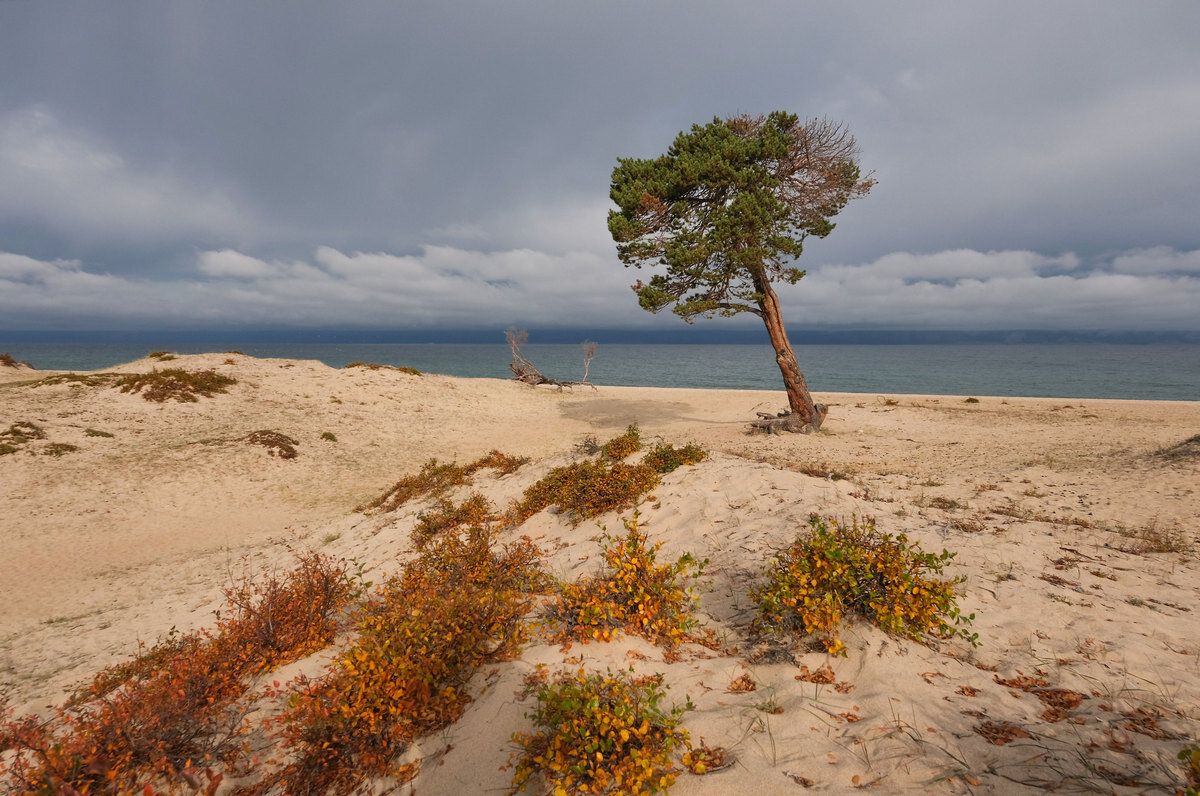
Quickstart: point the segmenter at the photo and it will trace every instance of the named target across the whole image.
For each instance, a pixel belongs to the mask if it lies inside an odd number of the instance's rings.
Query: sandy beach
[[[408,788],[420,794],[503,793],[511,781],[512,734],[530,730],[522,681],[542,663],[551,671],[627,669],[663,675],[669,701],[694,703],[681,720],[694,741],[729,750],[736,764],[703,777],[683,772],[669,791],[680,794],[843,792],[1031,793],[1054,788],[1110,793],[1172,792],[1184,783],[1177,752],[1200,734],[1200,442],[1200,403],[902,395],[815,394],[831,408],[820,435],[748,435],[755,413],[784,409],[784,392],[603,387],[559,391],[500,380],[470,379],[216,353],[128,363],[109,372],[142,373],[158,368],[210,369],[238,380],[227,392],[190,403],[155,403],[105,384],[37,383],[47,373],[0,366],[0,431],[27,422],[43,432],[0,459],[0,692],[17,713],[46,712],[79,683],[168,634],[211,625],[223,588],[242,574],[287,567],[296,545],[358,562],[377,584],[413,552],[411,532],[427,502],[378,515],[355,510],[431,459],[466,463],[495,449],[531,461],[511,475],[482,474],[452,497],[477,492],[505,507],[551,468],[571,462],[588,436],[604,441],[636,422],[644,440],[702,445],[709,458],[670,473],[640,505],[640,524],[670,558],[688,552],[709,562],[700,581],[698,619],[722,641],[722,651],[688,644],[676,655],[634,636],[570,647],[531,640],[519,656],[478,673],[466,713],[445,731],[416,741],[405,758],[422,764]],[[879,529],[956,556],[945,574],[964,577],[959,604],[974,620],[980,647],[955,638],[923,645],[857,622],[844,630],[845,658],[799,646],[766,656],[747,634],[755,610],[747,595],[769,558],[796,538],[813,514],[837,518],[873,516]],[[544,570],[565,581],[597,570],[600,526],[619,531],[626,510],[574,525],[562,514],[544,510],[507,534],[530,536],[545,554]],[[295,439],[296,457],[283,458],[245,438],[264,429]],[[276,671],[274,679],[320,674],[331,653]],[[839,687],[797,678],[829,666]],[[1078,696],[1056,712],[1044,697],[1050,691]],[[754,692],[728,690],[744,674],[756,684]],[[996,727],[1018,728],[1013,737],[997,737]]]

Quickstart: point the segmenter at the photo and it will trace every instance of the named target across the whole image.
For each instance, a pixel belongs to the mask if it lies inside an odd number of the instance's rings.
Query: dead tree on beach
[[[564,387],[568,388],[585,385],[596,389],[587,379],[590,362],[597,345],[589,342],[583,343],[584,359],[584,376],[582,381],[562,381],[544,376],[520,350],[521,346],[528,342],[528,335],[526,331],[511,327],[504,332],[513,356],[513,361],[509,366],[514,375],[515,380],[535,387],[544,384],[555,386],[561,391]]]

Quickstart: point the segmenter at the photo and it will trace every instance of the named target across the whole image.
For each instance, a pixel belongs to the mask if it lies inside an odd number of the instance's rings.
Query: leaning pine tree
[[[667,270],[633,286],[643,309],[655,313],[669,306],[689,324],[697,317],[730,316],[746,311],[760,317],[766,326],[786,388],[791,412],[774,425],[790,431],[811,432],[820,429],[825,407],[815,406],[785,331],[777,296],[770,283],[780,280],[795,285],[806,273],[792,265],[808,236],[825,237],[835,228],[831,220],[851,199],[867,194],[875,181],[860,174],[856,141],[844,125],[819,118],[802,124],[796,115],[778,111],[767,116],[718,119],[680,134],[665,155],[649,160],[622,158],[614,170],[610,196],[620,210],[610,211],[607,224],[625,266],[662,265]]]

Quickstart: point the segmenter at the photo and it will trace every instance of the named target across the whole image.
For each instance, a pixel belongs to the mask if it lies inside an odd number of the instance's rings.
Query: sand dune
[[[831,410],[821,435],[747,436],[755,411],[782,409],[783,393],[604,387],[560,392],[497,380],[465,379],[221,354],[178,357],[170,366],[215,370],[238,380],[228,393],[190,403],[153,403],[105,385],[28,383],[42,374],[0,368],[0,430],[30,422],[45,432],[0,459],[0,687],[18,711],[43,711],[92,672],[127,658],[174,627],[185,631],[211,623],[223,586],[240,572],[287,566],[291,544],[361,561],[377,583],[412,551],[409,535],[423,504],[371,517],[353,510],[429,459],[466,462],[495,449],[533,460],[512,475],[479,475],[470,488],[505,506],[551,467],[571,460],[584,437],[609,438],[636,421],[644,438],[703,445],[710,458],[671,473],[641,506],[640,523],[669,557],[688,551],[710,561],[700,586],[700,617],[735,654],[687,644],[679,661],[638,637],[562,648],[541,642],[479,677],[473,705],[447,732],[417,742],[409,756],[427,761],[412,786],[422,794],[501,793],[510,783],[511,733],[528,728],[520,683],[535,666],[662,672],[672,700],[696,705],[682,720],[693,738],[733,751],[737,765],[707,776],[680,775],[672,793],[790,793],[877,785],[880,792],[1030,792],[1057,786],[1115,792],[1169,791],[1182,780],[1176,753],[1200,732],[1200,457],[1160,453],[1200,432],[1200,403],[821,394]],[[801,648],[763,659],[746,635],[754,607],[746,595],[770,555],[792,541],[813,513],[835,517],[873,515],[881,531],[906,534],[927,550],[957,553],[948,574],[965,577],[960,605],[975,616],[980,648],[956,639],[927,646],[857,624],[845,631],[845,658]],[[574,526],[562,515],[542,511],[513,533],[530,535],[547,553],[545,569],[563,579],[594,571],[600,525],[619,531],[623,513]],[[1055,715],[1022,675],[1083,696],[1077,706]],[[285,460],[244,439],[262,429],[296,439],[297,457]],[[796,678],[829,664],[844,690]],[[1009,723],[1029,736],[998,745],[985,728]],[[759,686],[753,693],[731,693],[726,687],[745,673]],[[143,373],[165,363],[143,359],[111,370]],[[311,661],[284,672],[321,669]],[[770,699],[782,713],[759,710]]]

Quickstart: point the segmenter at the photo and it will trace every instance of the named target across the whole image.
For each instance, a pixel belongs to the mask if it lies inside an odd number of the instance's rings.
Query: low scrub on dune
[[[801,536],[768,564],[764,580],[749,593],[758,608],[755,626],[765,632],[813,634],[829,653],[845,655],[845,648],[836,631],[848,614],[866,619],[888,632],[919,640],[928,632],[941,636],[958,635],[974,643],[975,635],[954,627],[975,618],[960,616],[955,590],[961,579],[937,579],[955,554],[944,550],[940,554],[926,553],[908,542],[906,535],[893,536],[877,530],[871,517],[846,524],[813,515],[810,519],[811,534]]]
[[[238,582],[226,590],[226,608],[219,614],[216,632],[175,633],[131,661],[104,670],[46,722],[31,716],[2,719],[0,726],[0,790],[7,793],[199,793],[201,772],[214,790],[223,777],[211,767],[237,770],[246,763],[243,737],[246,731],[247,690],[253,677],[285,663],[304,657],[330,643],[336,630],[336,613],[355,596],[354,582],[344,563],[318,554],[300,553],[296,569],[285,575]]]
[[[279,721],[281,738],[293,757],[268,781],[290,794],[351,793],[370,778],[387,775],[403,781],[416,775],[416,763],[397,767],[392,761],[417,737],[443,728],[457,719],[471,699],[465,685],[483,663],[513,656],[524,636],[523,618],[532,607],[532,593],[542,588],[543,577],[537,567],[538,551],[527,538],[508,546],[497,545],[488,527],[476,525],[445,532],[432,539],[412,563],[363,608],[357,641],[322,678],[312,681],[301,679],[290,698],[290,707]]]
[[[416,368],[405,366],[397,366],[383,365],[376,363],[370,363],[358,361],[345,365],[343,369],[358,368],[362,368],[376,371],[381,370],[390,370],[410,375],[419,376],[425,375]]]
[[[8,353],[0,353],[0,367],[6,367],[15,369],[24,367],[32,369],[33,366],[30,363],[17,360]]]
[[[636,512],[632,519],[624,521],[626,533],[623,537],[602,536],[600,542],[603,551],[604,567],[594,576],[560,584],[558,597],[546,608],[548,620],[560,627],[562,639],[610,641],[619,632],[642,636],[654,643],[670,647],[678,646],[698,624],[692,614],[697,599],[685,580],[700,578],[707,561],[698,561],[688,552],[669,564],[656,563],[661,542],[650,544],[646,534],[639,529]]]
[[[182,402],[197,402],[197,396],[210,397],[228,391],[228,387],[238,383],[236,379],[211,370],[197,371],[188,371],[177,368],[170,368],[159,371],[155,370],[147,374],[129,374],[121,376],[116,380],[116,386],[124,393],[141,394],[144,400],[161,403],[171,400]]]
[[[1168,461],[1193,460],[1200,459],[1200,433],[1178,443],[1158,449],[1156,456]]]
[[[528,462],[527,458],[510,456],[494,449],[485,456],[467,465],[459,465],[455,463],[440,463],[435,459],[428,460],[417,474],[404,477],[373,501],[357,508],[357,511],[368,511],[386,512],[393,511],[412,500],[421,497],[436,497],[455,487],[465,484],[472,475],[482,469],[493,469],[502,474],[510,474]]]
[[[516,734],[513,740],[521,747],[514,766],[513,792],[523,789],[540,774],[556,794],[607,793],[639,794],[668,789],[677,778],[671,755],[677,747],[689,745],[689,735],[679,724],[686,707],[662,707],[665,693],[661,675],[634,677],[622,672],[588,673],[581,669],[577,673],[561,675],[552,680],[529,684],[536,689],[537,707],[531,716],[536,732]]]
[[[706,456],[705,450],[695,445],[688,445],[680,449],[668,444],[659,444],[636,464],[627,464],[622,459],[641,449],[640,436],[636,425],[632,425],[623,434],[595,448],[601,453],[600,458],[583,460],[552,469],[548,474],[528,488],[521,499],[511,507],[508,520],[516,526],[549,506],[556,505],[571,514],[576,523],[609,511],[636,505],[639,499],[658,485],[661,476],[685,464],[694,464]]]

